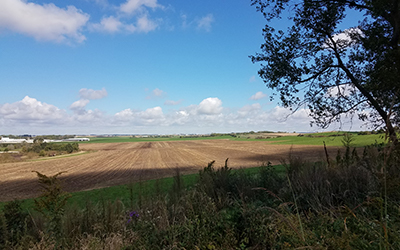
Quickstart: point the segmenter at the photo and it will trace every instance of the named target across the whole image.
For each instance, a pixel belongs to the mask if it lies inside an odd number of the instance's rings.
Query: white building
[[[70,138],[63,140],[64,141],[90,141],[90,139],[88,138]]]
[[[0,143],[20,143],[27,142],[27,140],[25,139],[11,139],[8,137],[3,137],[0,139]]]

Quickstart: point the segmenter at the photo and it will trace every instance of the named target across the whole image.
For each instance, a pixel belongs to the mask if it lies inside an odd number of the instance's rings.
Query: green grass
[[[308,133],[304,136],[288,136],[268,139],[264,140],[274,142],[271,144],[302,145],[323,145],[324,140],[327,146],[336,146],[338,147],[343,146],[342,140],[344,136],[332,136],[332,133],[320,133],[316,134],[311,134],[312,137],[308,137]],[[352,146],[357,147],[361,147],[371,145],[375,143],[383,143],[385,142],[384,138],[384,134],[359,135],[356,134],[351,137],[355,139],[352,142]],[[314,137],[316,136],[323,136],[321,137]]]
[[[68,201],[68,204],[73,204],[79,207],[84,207],[85,203],[89,201],[96,204],[97,203],[106,200],[114,201],[118,199],[128,206],[130,205],[131,201],[134,203],[138,201],[139,197],[148,198],[158,194],[167,194],[172,187],[174,179],[174,177],[165,177],[167,178],[147,180],[140,182],[136,182],[125,185],[120,185],[97,189],[90,190],[71,193],[71,196]],[[198,175],[197,173],[195,174],[181,175],[185,188],[190,188],[194,186],[197,181]],[[33,209],[34,205],[34,199],[25,199],[22,205],[24,209]],[[258,174],[260,167],[253,167],[251,168],[247,168],[241,169],[248,174]],[[281,165],[276,165],[275,170],[279,173],[285,173],[285,168]],[[3,209],[5,202],[0,202],[0,210]],[[239,169],[235,169],[232,171],[240,171]],[[132,191],[132,197],[131,194],[131,189]]]

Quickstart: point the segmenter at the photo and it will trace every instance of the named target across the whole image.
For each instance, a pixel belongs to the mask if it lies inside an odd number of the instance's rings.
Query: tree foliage
[[[395,128],[400,122],[400,1],[396,0],[302,0],[298,1],[286,0],[252,0],[252,4],[264,15],[268,22],[263,31],[265,42],[261,46],[261,52],[251,56],[252,61],[261,63],[259,74],[269,88],[275,90],[283,106],[296,109],[302,106],[307,106],[315,124],[321,127],[326,127],[334,121],[338,121],[345,115],[349,116],[358,115],[362,120],[371,122],[375,127],[386,127],[391,139],[397,142]],[[280,19],[289,15],[289,26],[286,31],[274,29],[273,24],[284,23]],[[363,15],[363,20],[359,20],[357,24],[351,23],[345,18],[349,15]]]

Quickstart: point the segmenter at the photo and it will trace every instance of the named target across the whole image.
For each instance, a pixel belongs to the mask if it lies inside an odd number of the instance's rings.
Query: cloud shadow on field
[[[234,159],[247,162],[258,162],[261,164],[271,162],[273,165],[280,164],[284,161],[288,161],[290,157],[300,157],[309,161],[325,160],[326,156],[325,155],[324,148],[320,147],[319,149],[313,148],[307,148],[299,149],[297,148],[292,150],[286,151],[282,151],[278,153],[268,154],[257,154],[253,153],[242,157],[237,157]],[[330,158],[335,157],[337,152],[337,148],[328,148],[328,153]]]
[[[63,173],[59,178],[62,184],[63,190],[67,192],[73,192],[96,189],[118,185],[122,185],[145,180],[156,179],[167,177],[171,177],[176,175],[177,169],[175,168],[162,169],[158,168],[149,168],[145,169],[123,169],[111,171],[95,171],[86,173],[74,174]],[[36,173],[32,173],[32,178],[28,179],[12,180],[0,182],[0,202],[9,201],[16,199],[36,198],[40,195],[41,190]],[[197,173],[200,169],[197,167],[180,167],[179,170],[181,174]]]

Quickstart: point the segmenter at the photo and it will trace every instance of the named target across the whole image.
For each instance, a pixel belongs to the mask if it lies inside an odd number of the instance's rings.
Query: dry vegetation
[[[80,149],[86,151],[92,151],[91,153],[79,155],[72,157],[50,159],[43,161],[21,162],[0,164],[0,201],[6,201],[18,198],[27,198],[37,196],[39,191],[36,174],[31,171],[38,171],[49,176],[62,171],[67,171],[61,178],[64,182],[65,190],[70,192],[97,188],[120,184],[124,184],[137,180],[142,180],[175,175],[175,169],[180,168],[181,173],[193,173],[205,167],[209,161],[215,160],[217,165],[222,166],[226,158],[230,158],[230,166],[234,168],[257,166],[268,161],[278,165],[281,159],[287,158],[289,154],[312,160],[317,160],[323,158],[324,151],[322,146],[308,146],[272,145],[266,142],[217,140],[203,140],[201,141],[184,141],[150,142],[80,144]],[[333,156],[337,149],[330,149]]]

